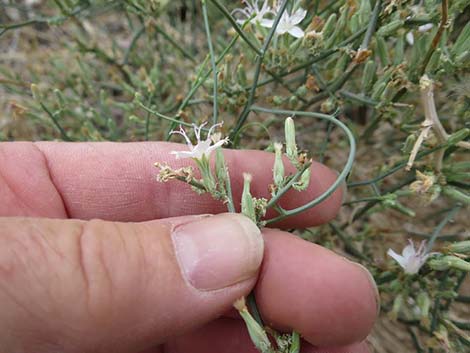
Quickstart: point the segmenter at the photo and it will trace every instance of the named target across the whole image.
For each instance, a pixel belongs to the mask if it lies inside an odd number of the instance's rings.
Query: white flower
[[[413,45],[414,43],[414,36],[412,32],[410,31],[411,32],[407,32],[406,37],[405,35],[406,41],[410,44],[408,45]]]
[[[428,31],[434,27],[434,24],[432,23],[429,23],[422,25],[418,27],[418,31],[423,32],[424,32]]]
[[[289,14],[286,9],[282,15],[278,24],[276,28],[276,33],[280,35],[287,33],[297,38],[303,37],[305,33],[298,25],[305,17],[308,12],[302,8],[298,8],[293,14]],[[265,20],[261,22],[262,26],[271,28],[274,24],[274,20]]]
[[[433,28],[434,24],[432,23],[428,23],[418,27],[418,31],[421,32],[426,32]],[[407,33],[405,37],[407,41],[410,45],[413,45],[414,43],[414,36],[412,32],[411,31]]]
[[[273,10],[268,4],[268,0],[265,0],[261,8],[259,7],[258,0],[251,1],[247,0],[243,0],[244,5],[245,3],[245,8],[238,8],[232,11],[232,15],[238,13],[243,17],[236,20],[237,23],[242,24],[248,19],[250,19],[250,23],[256,24],[257,23],[262,23],[265,21],[264,17],[269,14],[274,14]]]
[[[434,253],[428,253],[425,248],[426,244],[426,240],[421,242],[418,249],[416,251],[413,243],[410,239],[408,244],[403,250],[401,256],[391,249],[386,252],[390,256],[403,268],[405,273],[410,274],[416,274],[424,264],[429,256]]]
[[[196,136],[197,142],[194,146],[181,125],[179,131],[171,131],[170,134],[177,134],[181,135],[185,138],[189,151],[173,151],[169,153],[176,155],[176,159],[185,158],[189,158],[200,159],[204,157],[209,158],[211,152],[220,147],[229,141],[228,138],[220,139],[220,134],[213,134],[213,130],[218,127],[222,126],[222,123],[216,124],[211,127],[208,132],[206,140],[201,140],[201,129],[208,123],[206,122],[199,126],[193,124],[193,128]]]

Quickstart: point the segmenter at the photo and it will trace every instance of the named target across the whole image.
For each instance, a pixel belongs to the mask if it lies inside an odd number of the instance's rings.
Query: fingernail
[[[353,263],[360,268],[367,277],[370,283],[371,287],[374,292],[376,304],[376,314],[377,318],[379,316],[381,307],[380,294],[374,278],[373,277],[371,273],[366,267],[361,264],[355,262],[351,262]]]
[[[226,213],[213,216],[177,226],[172,233],[172,238],[177,258],[183,275],[189,284],[197,289],[206,291],[224,288],[255,276],[262,260],[264,245],[262,236],[258,228],[253,222],[243,215]]]

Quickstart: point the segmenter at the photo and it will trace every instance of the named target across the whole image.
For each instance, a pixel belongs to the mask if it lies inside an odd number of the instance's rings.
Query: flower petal
[[[398,254],[394,251],[395,250],[390,249],[387,251],[387,255],[388,255],[394,259],[402,268],[406,268],[407,263],[404,257]]]
[[[303,30],[299,27],[297,26],[295,26],[290,29],[289,29],[288,33],[297,38],[302,38],[304,35],[305,34]]]
[[[307,13],[306,9],[300,8],[296,10],[295,13],[290,16],[289,23],[292,25],[296,25],[300,23],[305,17]]]
[[[272,27],[274,23],[274,20],[270,19],[263,19],[259,22],[261,26],[269,28],[273,28]]]
[[[414,43],[414,36],[412,32],[411,31],[407,33],[405,37],[407,42],[410,44],[408,45],[413,45]]]
[[[432,23],[429,23],[422,25],[418,27],[418,31],[423,32],[425,32],[433,28],[434,26],[434,24]]]
[[[410,244],[405,247],[402,252],[402,256],[406,259],[416,255],[416,251],[413,243],[410,240]]]
[[[175,155],[175,159],[193,158],[193,152],[191,151],[172,151],[169,153]]]

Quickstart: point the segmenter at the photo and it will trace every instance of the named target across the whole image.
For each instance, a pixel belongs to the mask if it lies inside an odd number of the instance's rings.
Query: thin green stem
[[[328,224],[333,231],[334,231],[344,244],[345,245],[345,249],[348,253],[361,260],[368,262],[370,262],[370,259],[357,249],[355,247],[351,242],[348,235],[342,230],[333,222],[328,223]]]
[[[445,217],[438,225],[434,230],[431,236],[427,245],[427,252],[431,252],[432,249],[435,241],[440,234],[445,225],[452,220],[456,213],[460,210],[461,206],[460,205],[456,205],[449,211]]]
[[[369,45],[376,28],[377,22],[382,6],[382,0],[377,0],[375,4],[367,30],[364,38],[360,47],[360,50],[364,50],[368,48]]]
[[[145,32],[145,27],[143,24],[134,34],[130,43],[128,47],[125,52],[124,57],[122,64],[125,65],[127,65],[128,64],[130,55],[132,51],[136,45],[139,39]]]
[[[167,33],[161,27],[156,24],[154,24],[155,30],[162,35],[163,39],[164,38],[176,49],[181,52],[182,55],[191,61],[191,62],[196,63],[196,60],[193,55],[180,45]]]
[[[217,7],[228,20],[234,29],[238,34],[254,51],[257,55],[262,55],[262,53],[258,47],[249,39],[243,31],[243,30],[237,23],[233,17],[223,5],[217,0],[208,0],[210,1]]]
[[[63,140],[66,141],[72,141],[72,140],[67,134],[62,126],[61,126],[54,113],[52,113],[42,102],[38,102],[41,107],[51,119],[54,125],[59,131]]]
[[[218,120],[218,74],[216,66],[215,57],[211,36],[210,27],[208,19],[207,8],[206,0],[202,0],[202,8],[204,23],[206,34],[211,64],[213,75],[213,124],[216,124]]]
[[[146,106],[140,102],[137,102],[138,106],[145,110],[145,111],[154,115],[160,118],[183,126],[192,127],[192,124],[164,115]],[[204,131],[208,131],[207,127],[202,129]]]
[[[318,162],[322,163],[324,162],[326,150],[328,146],[330,140],[330,136],[333,130],[333,125],[330,121],[327,122],[326,131],[327,129],[325,138],[320,147],[319,158]]]
[[[339,94],[343,97],[350,100],[358,102],[358,103],[368,105],[374,107],[381,103],[363,95],[353,94],[355,93],[353,93],[343,89],[339,91]]]

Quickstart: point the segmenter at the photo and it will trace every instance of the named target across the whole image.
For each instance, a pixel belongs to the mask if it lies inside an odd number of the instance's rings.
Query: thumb
[[[255,284],[257,272],[262,260],[263,242],[259,229],[247,217],[234,214],[182,217],[142,223],[116,223],[96,220],[86,221],[21,218],[0,218],[0,338],[0,351],[11,352],[89,352],[134,352],[162,342],[167,338],[214,319],[227,310],[236,299],[248,293]]]

